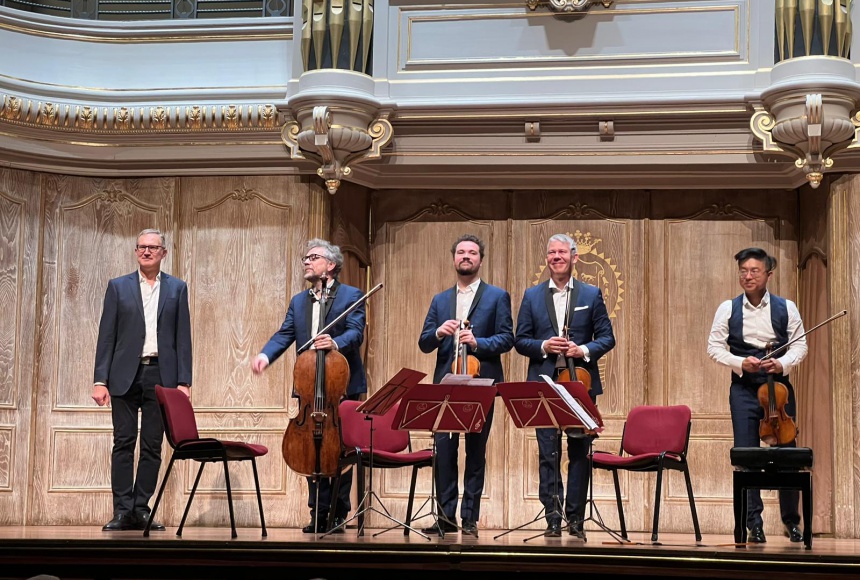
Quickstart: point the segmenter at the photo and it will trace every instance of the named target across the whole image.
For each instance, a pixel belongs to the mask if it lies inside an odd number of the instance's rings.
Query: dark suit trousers
[[[140,365],[128,392],[120,396],[111,396],[111,403],[114,441],[112,454],[111,479],[115,514],[149,513],[149,501],[154,492],[161,463],[161,452],[164,430],[154,385],[162,383],[158,365]],[[136,478],[134,468],[134,454],[138,436],[138,411],[141,411],[140,448]]]
[[[311,477],[307,477],[308,489],[308,506],[311,511],[311,519],[313,520],[316,512],[314,508],[317,500],[317,486],[319,489],[319,507],[320,521],[324,522],[330,510],[332,496],[333,478],[320,478],[318,486]],[[351,508],[350,496],[353,477],[353,469],[351,468],[341,475],[337,504],[335,510],[335,517],[346,518]],[[349,400],[359,400],[361,394],[355,394],[344,397]]]
[[[730,386],[730,408],[732,419],[734,446],[739,447],[760,447],[759,425],[761,420],[764,416],[764,411],[757,397],[758,387],[751,387],[735,383]],[[778,490],[781,519],[784,524],[797,525],[801,522],[798,508],[800,494],[799,490]],[[747,528],[763,525],[762,513],[763,507],[760,490],[756,489],[747,489]],[[795,399],[791,390],[789,400],[784,409],[791,417],[795,417]],[[784,447],[796,447],[797,443],[794,441]]]
[[[480,516],[480,502],[484,487],[486,464],[486,449],[494,413],[494,406],[491,406],[484,427],[480,433],[465,433],[465,467],[463,479],[463,496],[460,509],[461,519],[477,522]],[[436,447],[436,482],[438,501],[443,513],[448,520],[455,524],[456,509],[459,496],[458,479],[459,473],[458,462],[460,433],[438,433],[434,435]]]
[[[565,486],[561,482],[560,450],[563,449],[561,436],[557,429],[535,429],[539,452],[539,498],[544,507],[548,522],[557,522],[561,520],[558,510],[563,508],[565,518],[570,522],[577,522],[585,519],[585,508],[587,503],[590,472],[588,456],[590,444],[590,437],[583,436],[567,437],[567,454],[569,462],[567,477],[567,497],[564,492]],[[559,501],[563,501],[563,507],[555,505],[553,499],[558,492]],[[597,398],[592,395],[592,402]]]

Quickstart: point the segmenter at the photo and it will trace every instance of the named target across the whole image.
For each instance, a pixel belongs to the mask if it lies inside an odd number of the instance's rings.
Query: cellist
[[[474,374],[500,382],[504,381],[501,355],[511,350],[514,339],[510,297],[509,292],[480,280],[480,270],[484,256],[484,243],[476,235],[464,234],[455,241],[451,249],[457,280],[456,285],[434,296],[427,314],[418,343],[420,350],[425,353],[436,352],[435,384],[447,374]],[[463,480],[463,496],[460,504],[461,528],[464,534],[477,536],[486,465],[486,449],[493,418],[492,406],[481,432],[464,434],[466,461]],[[458,463],[459,433],[436,433],[436,486],[442,517],[432,526],[424,529],[424,534],[442,534],[457,531],[456,514],[459,496],[458,481]],[[462,366],[470,371],[456,368],[458,359],[466,359]],[[467,356],[458,358],[458,352]]]
[[[313,239],[308,242],[305,254],[300,258],[305,280],[310,283],[310,288],[292,297],[282,326],[270,339],[252,363],[252,373],[259,375],[294,343],[301,345],[313,339],[312,349],[337,350],[345,357],[349,365],[349,379],[345,399],[358,400],[367,390],[366,376],[360,352],[365,330],[366,318],[364,305],[357,307],[327,334],[316,334],[317,330],[336,318],[363,297],[360,289],[338,282],[337,277],[343,266],[343,255],[338,247],[323,239]],[[342,526],[350,510],[350,492],[352,481],[352,471],[342,474],[337,497],[332,498],[332,478],[320,478],[318,494],[313,477],[308,477],[308,505],[311,511],[311,522],[301,530],[306,533],[325,533],[332,499],[336,500],[333,529],[343,532]],[[321,304],[325,304],[325,311],[321,312]]]
[[[765,413],[757,395],[760,387],[767,384],[769,375],[788,388],[788,397],[784,412],[793,419],[797,415],[794,391],[788,376],[791,370],[805,358],[807,351],[804,326],[796,304],[792,301],[770,293],[766,287],[778,262],[762,248],[747,248],[734,255],[738,270],[737,275],[743,293],[731,300],[723,302],[717,309],[708,341],[708,354],[715,362],[732,369],[729,399],[735,447],[760,447],[760,422]],[[791,542],[801,542],[803,537],[798,510],[799,490],[779,490],[779,498],[781,517],[785,530]],[[763,503],[758,489],[749,489],[748,496],[747,526],[749,530],[748,541],[755,543],[766,543],[762,520]],[[795,341],[778,357],[762,361],[769,343],[776,349],[790,342]],[[782,446],[796,447],[796,439]]]

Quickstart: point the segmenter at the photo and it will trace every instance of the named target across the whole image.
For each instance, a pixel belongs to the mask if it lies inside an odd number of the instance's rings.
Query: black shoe
[[[104,525],[102,529],[104,531],[122,531],[135,529],[135,518],[130,514],[116,514],[113,519]]]
[[[554,521],[555,522],[550,522],[547,526],[544,536],[547,537],[561,537],[561,526],[560,522]]]
[[[317,522],[312,514],[310,523],[302,528],[302,532],[307,534],[318,533],[325,533],[327,530],[327,526],[328,514],[321,514]]]
[[[150,512],[138,512],[135,516],[134,529],[141,530],[145,530],[147,523],[150,518]],[[152,521],[152,523],[150,527],[150,531],[164,531],[166,526],[156,521]]]
[[[478,527],[477,522],[469,520],[463,520],[461,529],[463,534],[474,536],[474,537],[478,537]]]
[[[584,538],[584,534],[582,522],[573,522],[569,524],[568,529],[569,535],[574,536],[581,538]]]
[[[332,526],[329,531],[335,534],[341,534],[345,532],[345,518],[341,517],[336,517],[334,521]]]
[[[785,531],[791,542],[798,543],[803,541],[803,534],[798,525],[794,524],[785,524]]]
[[[763,529],[761,525],[757,525],[750,529],[748,535],[747,542],[752,543],[766,543],[766,538]]]
[[[458,530],[457,526],[444,520],[440,520],[431,526],[426,528],[422,529],[422,533],[429,535],[435,534],[441,536],[445,533],[454,533]]]

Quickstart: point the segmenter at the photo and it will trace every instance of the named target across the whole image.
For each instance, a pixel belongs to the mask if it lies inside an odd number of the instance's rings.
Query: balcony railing
[[[121,21],[227,18],[277,17],[293,16],[293,0],[0,0],[0,6],[41,14],[92,20]]]

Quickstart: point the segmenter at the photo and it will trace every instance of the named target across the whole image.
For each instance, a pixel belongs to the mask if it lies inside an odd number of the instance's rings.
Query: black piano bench
[[[813,454],[811,448],[771,447],[735,447],[730,450],[731,464],[737,468],[733,473],[733,494],[735,527],[734,534],[736,544],[746,543],[747,489],[800,489],[802,499],[803,542],[806,549],[812,549],[812,478]]]

